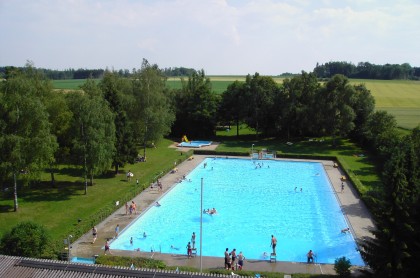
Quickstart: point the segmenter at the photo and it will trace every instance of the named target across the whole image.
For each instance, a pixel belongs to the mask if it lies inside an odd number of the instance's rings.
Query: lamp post
[[[67,237],[68,251],[68,261],[71,261],[71,250],[70,252],[71,246],[71,241],[70,239],[74,236],[70,235]]]
[[[203,178],[201,178],[201,199],[200,216],[200,273],[202,273],[202,237],[203,239],[202,232],[203,214]]]

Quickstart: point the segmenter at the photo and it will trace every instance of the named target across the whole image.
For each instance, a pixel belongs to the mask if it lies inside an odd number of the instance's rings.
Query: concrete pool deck
[[[143,213],[158,199],[169,190],[177,184],[177,181],[197,167],[205,158],[215,156],[205,155],[194,155],[194,159],[185,161],[177,166],[178,172],[171,174],[170,172],[160,179],[164,188],[160,193],[156,187],[152,189],[149,187],[133,199],[137,206],[140,212],[136,215],[130,216],[126,214],[124,206],[117,210],[97,226],[98,232],[98,237],[95,243],[92,245],[92,235],[90,231],[81,237],[72,244],[71,252],[73,256],[89,258],[97,254],[103,255],[104,244],[107,238],[113,238],[115,233],[115,228],[118,223],[121,231],[133,221],[137,219]],[[334,161],[322,160],[324,161],[316,160],[322,163],[336,193],[337,198],[348,222],[352,233],[355,238],[362,238],[371,235],[368,229],[374,225],[370,214],[366,207],[360,199],[352,184],[348,181],[344,181],[344,191],[341,193],[341,178],[344,174],[341,169],[334,167]],[[335,274],[332,264],[310,264],[294,262],[286,262],[282,261],[272,262],[268,260],[245,260],[244,266],[244,270],[258,271],[279,272],[290,274],[297,273],[320,274]],[[186,255],[172,254],[163,254],[156,252],[143,252],[114,250],[110,249],[113,255],[121,256],[144,257],[158,259],[163,261],[170,266],[188,266],[200,269],[200,257],[195,257],[188,259]],[[223,269],[225,260],[221,257],[202,257],[202,265],[203,269]],[[270,235],[267,235],[267,242],[270,243]],[[304,161],[296,159],[280,159],[287,160]],[[351,267],[357,273],[357,267]],[[281,251],[281,242],[279,242],[278,246]],[[221,255],[225,252],[223,248]],[[337,227],[341,229],[346,227]]]

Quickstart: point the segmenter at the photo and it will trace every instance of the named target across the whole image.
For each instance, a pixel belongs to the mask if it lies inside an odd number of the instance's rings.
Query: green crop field
[[[363,80],[353,79],[349,81],[353,84],[357,84],[361,83],[366,85],[366,87],[370,90],[376,101],[376,110],[384,110],[395,116],[399,126],[403,128],[410,129],[414,128],[420,124],[420,81],[396,80]]]
[[[72,90],[76,90],[80,89],[80,86],[84,84],[86,80],[84,79],[72,79],[68,80],[53,80],[52,82],[54,90],[55,89]],[[100,81],[98,80],[97,80],[98,82]]]
[[[376,109],[387,111],[396,117],[399,126],[410,130],[420,124],[420,81],[396,80],[378,80],[350,79],[351,84],[356,84],[363,83],[370,90],[376,101]],[[246,76],[208,76],[212,84],[212,90],[216,93],[220,94],[224,92],[229,85],[236,80],[244,82]],[[86,80],[54,80],[53,85],[55,89],[66,89],[70,90],[79,88]],[[180,89],[182,86],[180,77],[168,78],[167,83],[168,87],[174,89]],[[277,77],[273,77],[276,82],[281,84],[284,78]],[[184,77],[184,80],[188,80],[188,77]]]

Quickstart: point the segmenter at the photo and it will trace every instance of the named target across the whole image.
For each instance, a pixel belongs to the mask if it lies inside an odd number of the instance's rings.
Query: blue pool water
[[[91,264],[95,264],[95,260],[94,258],[90,258],[76,257],[72,257],[71,260],[71,262],[78,263]]]
[[[364,265],[354,240],[351,234],[341,234],[341,228],[348,227],[328,178],[321,163],[266,160],[207,158],[187,176],[187,180],[177,185],[159,200],[160,207],[153,206],[123,231],[117,239],[111,243],[111,248],[124,250],[159,251],[163,253],[186,254],[186,245],[191,239],[192,232],[196,233],[196,244],[198,256],[200,251],[200,219],[201,213],[200,204],[201,178],[203,178],[203,208],[216,208],[218,213],[212,216],[207,214],[203,214],[203,256],[223,257],[225,248],[236,248],[237,252],[242,251],[247,259],[264,259],[263,252],[271,253],[270,243],[271,235],[275,235],[278,241],[276,252],[278,261],[306,262],[306,254],[311,248],[316,255],[316,262],[333,264],[335,259],[344,256],[349,259],[353,265]],[[132,236],[133,244],[129,244]],[[142,236],[145,231],[147,238]]]
[[[212,144],[212,141],[189,141],[187,142],[183,142],[179,144],[178,143],[178,147],[184,147],[199,148],[203,146],[208,146]]]

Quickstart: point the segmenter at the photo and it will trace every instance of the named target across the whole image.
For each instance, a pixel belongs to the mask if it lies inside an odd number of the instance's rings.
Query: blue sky
[[[0,0],[0,24],[2,32],[0,43],[0,65],[24,66],[28,59],[38,67],[55,69],[78,68],[92,68],[127,69],[140,68],[143,57],[160,67],[187,67],[204,70],[207,75],[241,75],[258,72],[263,75],[276,75],[286,72],[312,71],[316,64],[332,61],[362,62],[399,64],[407,62],[414,66],[420,67],[420,0],[286,0],[282,1],[270,0],[130,0],[113,1],[75,0]]]

